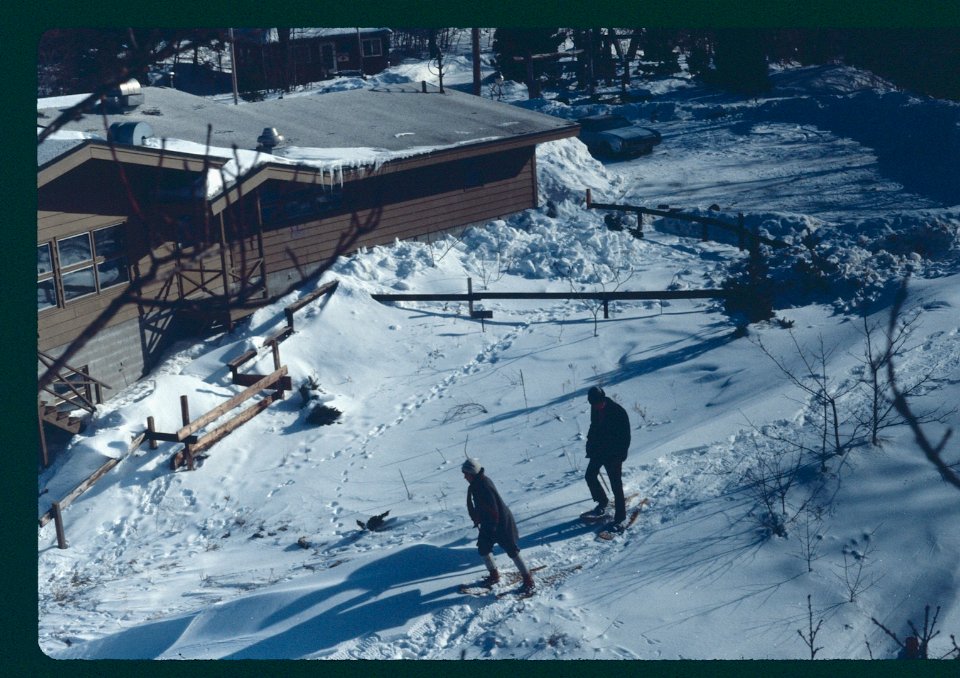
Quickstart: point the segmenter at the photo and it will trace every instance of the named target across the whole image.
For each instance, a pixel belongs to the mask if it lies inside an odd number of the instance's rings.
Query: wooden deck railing
[[[73,406],[91,412],[95,411],[96,405],[102,401],[102,388],[112,388],[107,384],[89,375],[87,370],[64,364],[53,380],[39,388],[40,393],[48,393],[52,398],[51,405],[55,407],[64,403],[68,403]],[[37,350],[38,361],[49,369],[57,360],[43,351]],[[56,390],[57,385],[64,388],[66,392]]]

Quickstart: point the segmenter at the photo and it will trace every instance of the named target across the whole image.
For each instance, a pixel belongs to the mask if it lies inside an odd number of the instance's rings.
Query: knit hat
[[[479,475],[483,469],[479,461],[474,458],[469,458],[462,464],[461,468],[462,472],[472,475]]]
[[[589,404],[595,404],[601,401],[605,395],[603,389],[597,386],[594,386],[589,389],[587,396]]]

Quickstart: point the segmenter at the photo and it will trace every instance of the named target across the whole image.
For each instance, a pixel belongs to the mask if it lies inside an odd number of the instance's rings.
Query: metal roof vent
[[[132,78],[131,79],[118,85],[107,92],[104,98],[104,102],[108,109],[121,111],[134,109],[143,104],[144,96],[140,83],[136,79]]]
[[[270,127],[266,127],[257,139],[258,145],[256,150],[269,153],[275,147],[283,142],[284,138],[277,132],[276,128]]]
[[[144,122],[117,122],[110,125],[109,130],[109,138],[116,143],[134,145],[143,145],[146,138],[153,137],[154,134],[151,126]]]

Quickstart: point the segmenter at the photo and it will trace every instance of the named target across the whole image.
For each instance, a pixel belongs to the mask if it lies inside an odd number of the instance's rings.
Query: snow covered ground
[[[904,274],[911,274],[907,307],[918,319],[896,363],[904,384],[931,375],[914,407],[926,411],[942,406],[945,416],[926,427],[933,439],[960,427],[960,188],[944,160],[960,146],[960,105],[901,94],[850,68],[784,68],[768,97],[741,100],[674,77],[643,84],[656,93],[650,102],[609,107],[525,101],[523,87],[507,88],[512,103],[571,118],[610,107],[664,132],[652,156],[601,165],[577,139],[543,144],[537,158],[542,208],[432,243],[399,243],[340,260],[320,281],[340,280],[336,294],[305,307],[279,353],[296,386],[315,376],[322,401],[344,413],[334,426],[311,426],[298,394],[290,394],[211,449],[195,472],[169,471],[170,444],[127,457],[64,512],[69,549],[58,549],[52,523],[38,530],[39,645],[54,658],[599,659],[804,659],[811,603],[818,659],[893,657],[899,648],[871,617],[903,638],[923,622],[924,606],[941,607],[930,655],[946,656],[960,627],[960,493],[941,479],[903,426],[883,430],[879,447],[861,443],[821,463],[795,443],[819,449],[819,408],[775,366],[774,357],[802,379],[802,356],[824,368],[834,393],[863,380],[865,336],[857,304],[866,303],[868,326],[886,327],[892,294]],[[720,286],[746,257],[731,243],[702,242],[680,221],[647,222],[643,239],[604,227],[604,213],[582,205],[588,187],[596,200],[744,214],[747,225],[794,243],[813,232],[826,265],[815,275],[804,247],[769,254],[778,320],[751,325],[746,337],[716,301],[614,302],[608,320],[586,301],[484,302],[494,317],[481,326],[460,303],[379,304],[369,297],[378,291],[464,292],[470,276],[476,290],[531,291],[682,289]],[[192,412],[207,411],[237,392],[225,364],[285,324],[283,307],[315,288],[312,284],[258,313],[235,333],[176,348],[154,372],[105,405],[89,427],[39,480],[38,516],[108,458],[121,456],[152,414],[160,431],[179,427],[179,395],[188,393]],[[597,383],[626,408],[634,430],[624,485],[650,502],[623,538],[603,543],[576,516],[592,506],[585,483],[586,390]],[[523,555],[542,582],[531,599],[463,596],[456,586],[484,575],[464,501],[467,487],[458,468],[466,455],[479,458],[518,520]],[[839,399],[845,441],[870,395],[861,384]],[[764,509],[758,478],[790,479],[773,513]],[[424,65],[404,64],[379,77],[424,79]],[[355,522],[390,511],[382,531],[362,532]],[[266,348],[250,371],[271,372],[272,357]],[[945,452],[950,464],[960,461],[956,434]],[[502,552],[494,551],[503,572],[514,569]],[[909,144],[890,136],[911,129]],[[338,81],[334,86],[371,86],[361,81]]]

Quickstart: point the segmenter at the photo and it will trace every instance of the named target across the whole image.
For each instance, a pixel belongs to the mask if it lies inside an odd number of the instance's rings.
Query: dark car
[[[632,156],[645,154],[651,152],[653,147],[662,142],[661,134],[654,129],[635,125],[621,115],[609,114],[599,114],[581,118],[577,121],[581,127],[579,137],[587,146],[591,153],[597,156]]]

